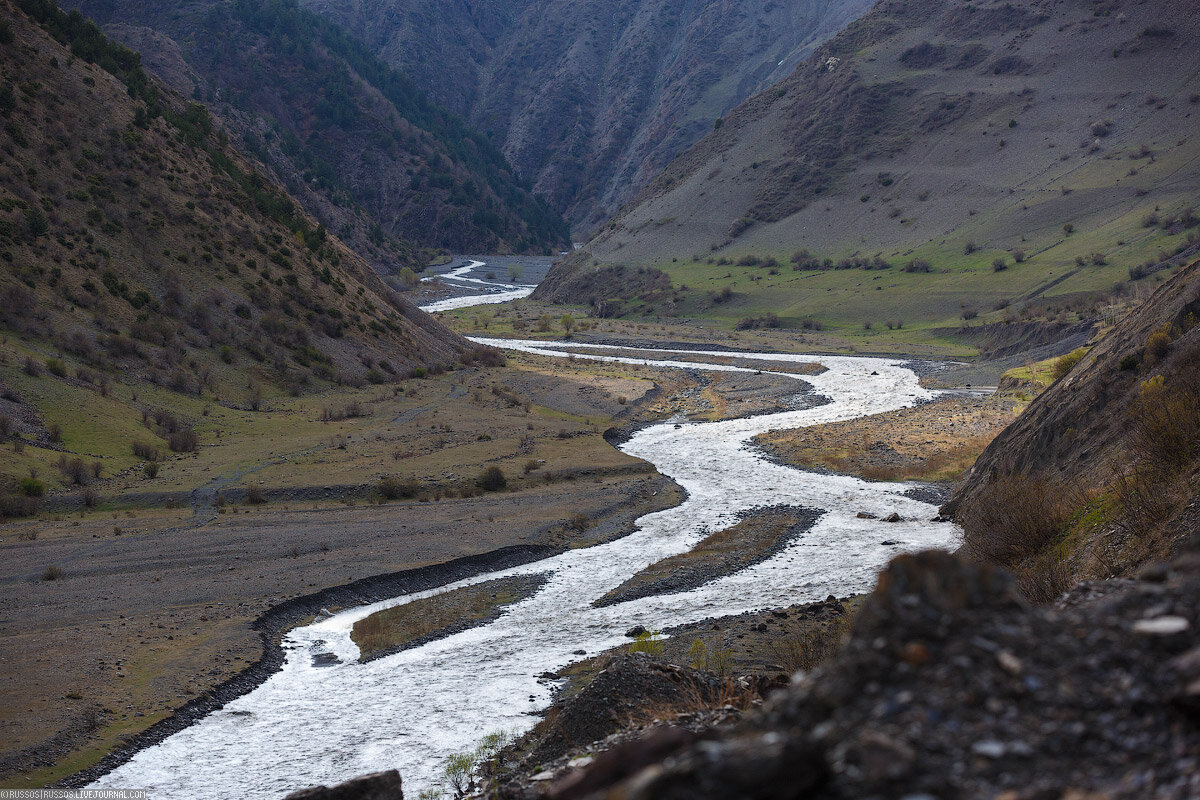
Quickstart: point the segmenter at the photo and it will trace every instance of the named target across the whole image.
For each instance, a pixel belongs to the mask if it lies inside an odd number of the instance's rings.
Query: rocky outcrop
[[[310,788],[288,794],[283,800],[403,800],[403,795],[400,775],[395,769],[359,777],[332,787],[323,786]]]
[[[1194,365],[1200,342],[1200,330],[1193,321],[1200,317],[1200,261],[1196,261],[1162,284],[1149,299],[1137,307],[1066,374],[1037,398],[981,455],[943,512],[967,511],[999,476],[1036,473],[1065,478],[1077,485],[1102,486],[1111,481],[1113,467],[1128,464],[1134,431],[1130,416],[1143,382],[1157,374],[1170,379]],[[1147,349],[1153,335],[1161,330],[1166,336],[1160,355]]]
[[[965,552],[977,559],[1013,568],[1030,598],[1049,602],[1077,580],[1130,574],[1149,560],[1165,558],[1180,542],[1180,516],[1200,485],[1200,281],[1199,260],[1181,270],[1124,319],[1030,406],[985,449],[941,513],[953,515],[965,529]]]
[[[793,683],[736,726],[664,747],[661,733],[623,751],[625,762],[635,764],[644,753],[661,753],[630,777],[600,759],[546,789],[511,789],[497,796],[553,798],[557,800],[765,799],[877,797],[1134,798],[1189,798],[1200,792],[1200,722],[1195,701],[1200,694],[1200,569],[1199,532],[1192,530],[1192,549],[1139,580],[1106,585],[1102,592],[1083,586],[1056,608],[1028,608],[1009,573],[941,552],[901,556],[890,564],[863,608],[847,646],[828,663]]]
[[[719,692],[720,680],[701,672],[657,661],[640,652],[617,655],[575,696],[554,707],[526,738],[520,757],[527,770],[561,757],[569,751],[602,739],[628,726],[631,716],[642,713],[648,703],[678,705],[691,700],[700,704]]]
[[[623,302],[630,299],[663,299],[672,293],[671,281],[666,273],[652,267],[628,267],[618,264],[601,265],[594,263],[587,251],[578,251],[567,258],[555,263],[547,277],[534,291],[533,298],[548,303],[583,304],[590,307],[593,315],[603,317],[620,316]]]

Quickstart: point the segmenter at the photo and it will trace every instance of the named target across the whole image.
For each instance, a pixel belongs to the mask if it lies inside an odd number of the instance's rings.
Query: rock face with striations
[[[515,167],[582,231],[590,228],[614,212],[677,154],[713,128],[714,121],[743,99],[787,74],[816,46],[869,7],[871,0],[712,0],[697,3],[674,0],[547,0],[447,3],[440,0],[387,0],[369,3],[305,0],[304,5],[334,19],[446,106],[458,112],[499,144]]]

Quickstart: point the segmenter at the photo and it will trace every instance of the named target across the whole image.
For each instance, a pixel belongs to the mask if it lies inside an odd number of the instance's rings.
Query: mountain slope
[[[651,179],[674,155],[703,136],[720,116],[751,93],[785,75],[817,45],[867,8],[870,0],[806,0],[781,4],[772,0],[640,0],[634,4],[605,0],[541,0],[520,4],[499,0],[468,4],[410,0],[363,3],[305,0],[305,6],[331,17],[442,102],[494,137],[520,174],[524,175],[579,227],[586,230],[607,218]]]
[[[981,455],[944,511],[954,514],[966,530],[965,552],[974,558],[1014,568],[1028,595],[1050,601],[1078,579],[1125,575],[1149,561],[1164,558],[1197,523],[1195,499],[1200,491],[1200,294],[1200,261],[1195,261],[1163,285],[1045,391]]]
[[[249,152],[259,157],[311,212],[381,269],[417,260],[412,252],[386,246],[388,238],[457,251],[553,251],[568,241],[568,228],[516,177],[498,149],[451,113],[433,103],[405,77],[390,69],[330,22],[285,0],[240,0],[230,3],[201,0],[169,5],[111,0],[81,0],[73,5],[110,27],[112,35],[149,53],[148,60],[181,93],[205,101]]]
[[[747,288],[783,318],[818,313],[857,321],[874,319],[890,296],[850,292],[835,283],[874,278],[815,276],[824,266],[877,267],[876,254],[896,268],[916,258],[916,274],[883,276],[899,295],[910,291],[922,297],[908,309],[925,320],[954,320],[964,305],[984,309],[1003,301],[1108,288],[1163,248],[1173,253],[1193,218],[1184,210],[1200,199],[1200,141],[1194,134],[1200,106],[1200,23],[1183,0],[1156,3],[1022,0],[1008,3],[952,0],[893,0],[882,3],[825,45],[789,77],[730,112],[722,126],[674,161],[620,218],[587,245],[597,260],[662,267],[678,282],[710,291],[744,276],[724,265],[749,257],[787,263],[798,249],[797,274],[752,277],[761,284]]]
[[[24,2],[34,19],[8,5],[0,19],[0,116],[0,297],[0,324],[7,333],[0,362],[0,426],[13,447],[0,450],[0,471],[14,480],[35,475],[56,455],[109,456],[123,468],[130,463],[129,437],[156,434],[186,452],[197,447],[180,410],[210,405],[256,410],[265,398],[343,383],[381,382],[475,358],[475,348],[394,293],[368,265],[315,222],[233,150],[203,108],[161,90],[142,72],[137,54],[106,40],[95,26],[48,3]]]

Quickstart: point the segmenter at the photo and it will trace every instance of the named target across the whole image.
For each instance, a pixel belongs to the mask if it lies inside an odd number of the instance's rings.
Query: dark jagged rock
[[[578,694],[553,710],[532,732],[529,746],[521,762],[530,768],[558,758],[573,749],[599,740],[627,726],[631,717],[645,709],[648,703],[679,704],[692,699],[702,703],[717,693],[720,681],[705,673],[656,661],[641,653],[618,655]]]
[[[288,794],[283,800],[403,800],[403,796],[400,773],[396,770],[388,770],[359,777],[332,787],[320,786],[302,790]]]
[[[627,776],[600,757],[581,774],[562,778],[553,790],[520,796],[604,800],[767,798],[1000,797],[1024,800],[1037,797],[1188,798],[1200,797],[1200,717],[1197,713],[1200,669],[1197,627],[1200,622],[1200,553],[1192,551],[1169,563],[1153,580],[1117,582],[1113,591],[1082,595],[1054,609],[1028,607],[1007,572],[936,551],[894,559],[863,607],[850,640],[839,654],[809,675],[798,674],[791,686],[736,726],[714,730]],[[664,746],[649,739],[625,745],[620,752],[623,763],[641,763]]]

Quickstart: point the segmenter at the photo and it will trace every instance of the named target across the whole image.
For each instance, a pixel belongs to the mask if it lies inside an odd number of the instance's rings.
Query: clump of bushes
[[[386,476],[380,480],[378,487],[381,497],[386,500],[409,499],[417,497],[422,489],[421,484],[413,479],[403,480],[395,476]]]
[[[1077,364],[1086,356],[1088,352],[1087,348],[1078,348],[1054,360],[1052,373],[1053,380],[1057,381],[1063,377]]]
[[[504,473],[500,467],[493,465],[482,471],[476,481],[476,485],[480,488],[486,491],[498,491],[507,487],[507,479]]]
[[[964,545],[970,556],[982,561],[1013,568],[1025,595],[1037,601],[1049,601],[1060,595],[1070,584],[1069,571],[1064,567],[1060,572],[1049,568],[1038,557],[1065,533],[1076,509],[1082,505],[1082,498],[1065,486],[1043,475],[1012,474],[998,477],[963,513]]]
[[[1144,360],[1152,364],[1162,359],[1169,353],[1175,332],[1170,324],[1164,324],[1150,334],[1146,342],[1144,350]]]
[[[710,293],[710,298],[714,304],[721,304],[727,302],[732,299],[733,295],[732,287],[728,286],[724,286],[721,290]]]
[[[176,452],[195,452],[198,448],[198,437],[194,430],[189,429],[175,431],[168,436],[168,446],[171,451]]]
[[[735,330],[749,330],[769,328],[777,328],[781,325],[776,314],[769,312],[759,317],[746,317],[739,320],[735,325]]]
[[[149,444],[138,442],[134,442],[131,446],[132,453],[139,458],[145,461],[152,462],[158,462],[161,458],[161,453],[157,447]]]
[[[341,407],[323,406],[320,420],[325,423],[354,418],[363,417],[367,415],[365,408],[359,401],[352,401]]]

